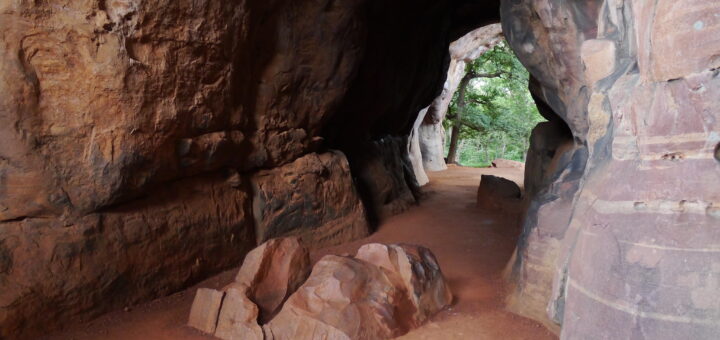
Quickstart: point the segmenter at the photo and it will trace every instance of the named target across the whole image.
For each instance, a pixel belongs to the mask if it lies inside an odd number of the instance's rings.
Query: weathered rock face
[[[88,310],[100,312],[116,306],[130,305],[162,294],[168,294],[192,282],[237,263],[255,243],[250,215],[250,194],[236,173],[228,176],[216,175],[191,178],[175,182],[142,199],[129,204],[74,219],[29,219],[3,223],[0,232],[7,265],[0,275],[0,321],[3,336],[20,336],[26,327],[40,330],[55,327],[65,319],[86,315]],[[44,318],[36,318],[39,312]]]
[[[683,1],[634,2],[630,1],[563,2],[505,1],[502,8],[505,36],[536,79],[531,90],[549,112],[568,126],[573,137],[554,140],[542,135],[559,126],[547,125],[533,132],[533,144],[525,173],[548,184],[526,187],[531,198],[513,272],[517,285],[515,301],[537,318],[562,324],[562,339],[608,338],[713,339],[720,331],[720,296],[714,279],[720,262],[717,204],[720,199],[720,163],[712,155],[720,139],[720,111],[714,103],[720,92],[720,78],[717,67],[719,21],[712,15],[720,9],[720,5],[706,1]],[[541,150],[555,150],[553,157],[539,155]]]
[[[0,218],[4,220],[25,217],[58,216],[64,213],[86,213],[136,197],[153,185],[229,166],[246,169],[286,163],[305,153],[330,109],[342,98],[354,70],[362,32],[356,28],[353,14],[361,4],[339,3],[327,10],[313,4],[294,5],[289,1],[255,2],[235,1],[219,3],[204,1],[188,3],[174,1],[144,2],[133,0],[97,1],[5,2],[2,8],[3,55],[2,102],[4,196],[0,197]],[[300,97],[322,92],[323,101],[286,101],[288,90]],[[310,24],[300,16],[328,18]],[[257,20],[271,13],[272,20]],[[339,65],[330,70],[326,64]],[[310,48],[323,44],[328,48]]]
[[[450,44],[450,62],[446,79],[441,93],[431,104],[421,123],[413,133],[418,134],[424,169],[428,171],[441,171],[447,168],[444,160],[445,152],[445,131],[442,124],[453,96],[457,89],[461,80],[465,74],[466,64],[478,58],[485,52],[492,48],[502,40],[502,29],[500,24],[493,24],[478,28]]]
[[[254,194],[253,206],[258,243],[284,235],[296,235],[301,237],[305,243],[316,247],[336,244],[348,240],[367,236],[369,229],[365,210],[359,198],[351,177],[349,165],[344,155],[338,151],[321,154],[310,154],[300,158],[292,163],[271,170],[261,171],[252,177],[252,185]]]
[[[368,190],[370,208],[393,212],[410,202],[408,184],[413,182],[403,144],[381,142],[382,135],[405,141],[416,112],[433,101],[444,75],[448,43],[481,22],[496,20],[497,3],[477,5],[470,1],[398,0],[389,5],[368,1],[207,1],[71,0],[27,1],[0,1],[0,256],[0,337],[28,335],[58,327],[64,320],[88,316],[177,290],[237,262],[257,241],[288,233],[300,236],[318,244],[339,242],[365,233],[363,215],[351,189],[353,183],[341,156],[326,156],[328,148],[350,151],[369,143],[379,145],[383,159],[353,165],[354,179],[392,184],[392,189]],[[466,18],[462,5],[488,14]],[[309,210],[302,213],[281,208],[272,198],[278,196],[287,207]],[[390,55],[421,58],[386,58]],[[350,155],[350,161],[367,159]],[[323,182],[312,188],[309,181]]]
[[[378,141],[364,143],[361,148],[350,152],[352,172],[356,179],[356,183],[367,208],[371,222],[375,222],[380,218],[389,216],[402,212],[417,202],[415,195],[418,185],[415,179],[412,164],[408,158],[407,147],[407,139],[398,137],[385,137]]]

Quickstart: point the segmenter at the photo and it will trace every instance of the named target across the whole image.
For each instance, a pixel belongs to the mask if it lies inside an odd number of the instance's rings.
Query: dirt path
[[[436,255],[455,296],[454,305],[438,315],[430,322],[400,339],[529,339],[536,340],[557,338],[537,323],[504,311],[502,307],[504,288],[500,275],[512,253],[519,230],[515,225],[516,216],[506,216],[480,211],[475,206],[476,190],[482,174],[493,174],[520,181],[523,175],[516,169],[478,169],[453,167],[447,171],[431,174],[431,183],[425,189],[426,195],[421,204],[384,222],[376,233],[367,238],[353,243],[321,250],[313,253],[314,261],[326,254],[354,253],[360,245],[370,242],[395,243],[399,242],[420,244],[429,247]],[[120,312],[111,313],[89,323],[80,324],[50,339],[102,339],[107,340],[144,339],[159,340],[212,339],[184,326],[196,287],[219,288],[230,282],[236,270],[230,270],[180,293]]]

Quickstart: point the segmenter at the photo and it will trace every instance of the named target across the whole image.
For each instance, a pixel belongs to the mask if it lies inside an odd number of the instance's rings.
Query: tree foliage
[[[466,76],[472,76],[465,91],[456,91],[449,109],[447,118],[444,123],[445,128],[449,130],[446,150],[451,150],[452,126],[458,124],[457,160],[460,164],[468,166],[488,166],[495,158],[502,158],[523,161],[529,145],[530,134],[535,125],[543,120],[528,90],[529,74],[504,41],[466,66]],[[465,94],[464,100],[458,97],[461,92]]]

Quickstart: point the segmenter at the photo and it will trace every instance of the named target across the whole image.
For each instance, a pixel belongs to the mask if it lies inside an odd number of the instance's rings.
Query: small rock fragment
[[[215,331],[219,312],[223,299],[224,293],[213,289],[203,288],[199,288],[197,292],[191,308],[188,325],[201,331],[208,334],[213,334]]]
[[[258,323],[259,308],[247,297],[247,286],[235,283],[227,287],[225,291],[225,296],[219,314],[217,322],[217,328],[214,334],[218,338],[226,340],[263,340],[263,334],[262,329]]]

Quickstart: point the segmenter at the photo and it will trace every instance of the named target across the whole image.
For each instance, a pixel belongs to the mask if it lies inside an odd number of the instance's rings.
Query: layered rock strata
[[[517,284],[513,300],[517,310],[552,325],[562,325],[561,339],[610,338],[647,339],[714,339],[720,331],[720,296],[714,279],[720,262],[717,204],[720,200],[720,162],[712,155],[718,143],[720,112],[714,100],[720,93],[720,78],[718,74],[720,44],[716,38],[720,25],[716,14],[720,5],[706,1],[595,1],[581,2],[504,1],[502,8],[504,33],[514,49],[536,80],[530,88],[551,122],[535,130],[525,178],[543,179],[546,184],[525,186],[531,196],[516,260],[510,274]],[[559,138],[543,135],[551,130],[571,132],[569,137]],[[551,155],[537,154],[552,149]]]
[[[476,23],[497,20],[497,3],[479,6],[469,1],[402,0],[387,4],[364,1],[169,1],[110,0],[94,1],[22,1],[0,1],[0,146],[0,337],[23,337],[57,328],[69,319],[84,318],[179,290],[238,261],[258,241],[289,233],[320,245],[339,242],[366,234],[364,216],[379,216],[399,210],[415,200],[408,195],[415,178],[399,145],[381,142],[385,136],[405,140],[416,112],[434,99],[444,76],[448,42],[468,32]],[[365,143],[375,143],[394,159],[351,164],[352,172],[373,174],[374,178],[347,173],[340,156],[320,156],[339,148],[351,159],[364,160],[349,153]],[[358,183],[363,177],[366,183],[393,182],[391,193]],[[486,13],[477,18],[465,18],[463,5]],[[378,202],[358,207],[355,194],[368,195],[362,202]],[[419,59],[387,58],[387,55],[423,55]],[[368,167],[383,167],[391,171],[362,170]],[[309,181],[323,182],[312,188]]]

